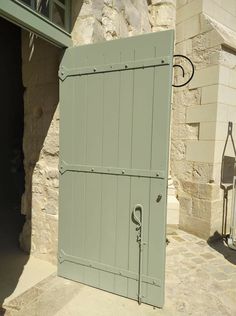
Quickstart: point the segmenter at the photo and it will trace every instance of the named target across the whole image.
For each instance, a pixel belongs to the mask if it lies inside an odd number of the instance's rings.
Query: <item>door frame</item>
[[[70,33],[67,32],[56,25],[36,12],[22,3],[21,3],[16,0],[0,0],[0,16],[21,27],[22,28],[32,32],[55,45],[60,47],[65,48],[72,46],[72,41]]]

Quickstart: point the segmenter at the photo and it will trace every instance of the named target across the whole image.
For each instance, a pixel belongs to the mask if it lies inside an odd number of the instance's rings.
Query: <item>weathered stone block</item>
[[[43,150],[44,154],[48,155],[57,156],[58,156],[59,152],[59,139],[58,135],[55,135],[54,137],[50,139],[46,139],[44,143]]]
[[[182,229],[188,232],[207,240],[209,238],[210,234],[210,223],[207,221],[202,219],[187,215],[183,214],[181,214],[180,219],[180,229]],[[181,213],[181,208],[180,211]]]
[[[109,40],[115,38],[126,37],[129,35],[128,32],[128,27],[122,14],[120,14],[115,10],[109,7],[104,7],[103,12],[102,22],[104,31],[104,35],[107,40]]]
[[[162,4],[157,6],[155,5],[150,7],[150,22],[153,27],[161,26],[165,26],[167,28],[173,28],[175,23],[175,8],[172,4],[166,3],[162,3]]]
[[[198,123],[195,123],[191,124],[172,124],[171,128],[172,130],[172,136],[173,140],[181,140],[194,139],[198,139],[199,137],[199,125]]]
[[[33,210],[32,215],[32,243],[33,247],[31,250],[36,257],[56,263],[57,243],[57,220],[58,220],[55,216],[47,215],[46,213]]]
[[[218,92],[219,86],[217,85],[210,85],[212,86],[207,86],[202,88],[202,95],[201,104],[203,104],[214,103],[219,102],[218,96]]]
[[[180,206],[181,212],[182,213],[184,213],[190,216],[192,215],[192,199],[191,197],[184,194],[185,195],[180,194],[178,198]]]
[[[177,9],[181,9],[180,8],[188,3],[188,0],[177,0],[176,3]]]
[[[196,69],[206,68],[209,65],[216,65],[219,63],[220,55],[220,48],[221,46],[220,45],[215,47],[207,49],[200,49],[196,46],[193,46],[192,62],[194,63]]]
[[[122,10],[125,10],[125,2],[127,1],[123,0],[113,0],[112,5],[114,8],[115,9],[119,12],[122,12]]]
[[[199,16],[198,14],[190,19],[177,24],[176,29],[176,41],[179,42],[192,38],[195,36],[200,33],[201,25],[200,27]]]
[[[217,31],[213,29],[208,32],[203,33],[199,35],[198,35],[192,39],[192,44],[195,49],[202,50],[208,50],[208,49],[213,47],[218,46],[222,43],[222,38]]]
[[[98,21],[94,16],[90,16],[85,18],[79,17],[76,22],[72,33],[72,38],[75,46],[76,45],[87,44],[104,40],[103,30],[102,29],[101,25]]]
[[[172,154],[173,150],[171,150],[171,162],[170,160],[171,168],[171,174],[174,178],[174,181],[181,182],[182,180],[191,181],[193,177],[192,173],[193,169],[193,162],[191,162],[184,160],[176,160]],[[177,178],[178,180],[178,181],[176,180]]]
[[[95,16],[97,20],[101,22],[102,18],[102,9],[103,11],[104,4],[109,5],[111,5],[108,3],[112,1],[106,0],[95,0],[97,1],[92,1],[91,10],[93,12],[91,12],[93,16]]]
[[[190,39],[187,39],[189,40],[186,40],[182,42],[176,44],[175,47],[175,53],[178,54],[182,54],[187,56],[191,54],[192,52],[193,47],[192,42],[194,40]]]
[[[219,85],[218,92],[218,102],[223,103],[230,105],[235,106],[236,94],[236,89],[229,87],[228,87],[224,85]]]
[[[219,62],[221,66],[222,65],[226,67],[231,68],[231,69],[235,67],[235,64],[236,58],[235,54],[232,53],[226,50],[221,50],[220,53],[220,58]]]
[[[56,179],[54,178],[58,179],[59,177],[59,172],[58,168],[49,168],[51,169],[46,168],[45,173],[46,177],[49,179]]]
[[[176,20],[177,24],[184,21],[189,19],[196,15],[200,14],[202,11],[202,4],[203,0],[195,0],[185,5],[178,9],[177,14]]]
[[[219,75],[220,71],[219,66],[215,65],[206,68],[195,71],[194,77],[193,78],[189,85],[190,90],[191,89],[193,88],[194,89],[200,87],[213,85],[218,83],[219,81]]]
[[[176,125],[177,124],[185,123],[186,119],[186,109],[182,106],[183,107],[179,106],[177,107],[173,106],[172,111],[172,118]]]
[[[211,163],[207,163],[194,161],[193,164],[193,169],[192,173],[193,177],[193,181],[197,181],[200,183],[208,183],[212,182],[213,178],[213,170],[214,166],[211,160]]]
[[[212,140],[216,139],[216,123],[214,122],[201,122],[200,127],[199,139],[202,140]]]
[[[216,121],[217,113],[217,104],[208,104],[210,105],[198,106],[193,106],[186,109],[186,123],[203,122],[214,122]]]
[[[182,179],[181,184],[182,191],[186,193],[193,198],[194,198],[211,201],[219,200],[221,196],[220,192],[220,188],[218,184],[210,183],[205,183],[190,181],[183,180]]]
[[[130,26],[132,31],[137,33],[141,33],[141,14],[137,9],[132,3],[130,0],[128,0],[126,3],[125,8],[124,15],[125,13],[125,18],[128,23]]]
[[[189,140],[187,141],[186,152],[186,159],[188,160],[202,162],[210,163],[214,161],[215,153],[215,142],[213,141],[193,140]]]
[[[227,86],[231,88],[232,88],[236,89],[236,71],[235,69],[231,69],[228,67],[220,66],[219,69],[219,83]],[[236,56],[235,58],[235,63],[236,61]]]
[[[200,218],[209,222],[210,222],[211,216],[211,214],[212,204],[210,200],[199,199],[197,198],[193,198],[192,201],[192,215],[197,218]]]
[[[171,155],[172,159],[177,160],[181,160],[185,158],[185,150],[186,152],[185,143],[183,141],[179,140],[176,140],[172,142]]]
[[[46,204],[44,209],[45,213],[49,214],[50,215],[54,215],[58,214],[58,205],[54,203],[50,203],[50,202]]]
[[[199,89],[187,90],[189,89],[179,90],[179,88],[175,90],[174,89],[173,104],[173,110],[178,109],[178,111],[182,111],[182,113],[185,105],[187,107],[200,104],[201,96],[201,89]]]

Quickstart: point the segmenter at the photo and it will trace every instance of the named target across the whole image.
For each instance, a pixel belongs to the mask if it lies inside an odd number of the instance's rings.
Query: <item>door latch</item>
[[[134,208],[132,213],[132,217],[134,222],[137,226],[136,228],[137,234],[137,242],[139,245],[139,270],[138,289],[138,303],[141,304],[143,296],[142,295],[142,277],[143,253],[143,246],[147,244],[144,242],[143,241],[143,207],[141,204],[137,204]],[[136,214],[139,213],[139,216]]]

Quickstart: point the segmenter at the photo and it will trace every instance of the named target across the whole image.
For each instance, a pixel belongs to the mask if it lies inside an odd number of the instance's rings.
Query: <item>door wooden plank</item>
[[[119,269],[129,270],[128,264],[129,252],[129,234],[130,214],[129,210],[130,210],[130,177],[118,177],[117,182],[118,180],[117,197],[117,211],[116,232],[116,236],[115,259],[115,264]],[[117,294],[124,296],[128,296],[128,281],[126,277],[116,275],[114,283],[114,289]]]
[[[102,104],[103,100],[103,86],[102,75],[92,76],[87,75],[87,86],[89,87],[87,95],[87,107],[86,130],[86,164],[93,165],[97,165],[101,164],[102,156],[102,131],[103,127],[102,118],[102,113],[99,104]],[[85,258],[97,261],[99,260],[100,239],[101,229],[100,225],[101,209],[101,175],[93,174],[86,174],[86,209],[85,228],[86,232],[85,239]],[[85,281],[89,284],[96,286],[99,286],[99,271],[97,271],[88,267],[85,267]],[[76,129],[75,133],[77,133]]]
[[[86,204],[85,227],[85,258],[95,261],[99,261],[100,241],[101,228],[99,224],[101,215],[101,175],[93,174],[86,174]],[[88,267],[84,267],[84,279],[85,283],[99,288],[99,271],[95,269]],[[76,236],[77,239],[77,233]]]
[[[150,200],[150,208],[148,238],[149,241],[148,246],[148,268],[147,266],[148,275],[155,278],[160,280],[161,283],[159,287],[152,285],[147,285],[147,296],[144,301],[151,304],[158,299],[159,306],[163,306],[164,302],[164,286],[165,264],[165,242],[166,234],[165,236],[166,213],[162,211],[166,208],[165,189],[163,185],[162,181],[151,181]],[[163,196],[159,203],[156,203],[156,194],[162,194]]]
[[[166,212],[162,212],[167,208],[167,180],[168,172],[167,174],[168,167],[169,129],[163,120],[164,115],[168,121],[170,118],[170,108],[165,107],[166,100],[170,100],[170,94],[168,90],[165,86],[165,83],[170,75],[170,69],[167,67],[159,67],[155,69],[155,77],[154,84],[156,88],[154,91],[154,103],[152,141],[152,151],[151,168],[159,168],[166,171],[166,177],[162,180],[156,183],[157,182],[151,180],[151,202],[149,226],[148,274],[162,280],[161,289],[148,285],[148,300],[153,301],[157,295],[161,302],[162,307],[164,303],[164,286],[165,264],[165,247],[162,246],[165,244],[166,229]],[[155,199],[160,194],[162,197],[159,203],[155,203]],[[160,148],[163,148],[164,144],[166,144],[166,149],[164,153],[160,154]],[[157,231],[154,223],[159,223],[159,228]],[[156,268],[157,263],[159,268],[157,270]]]
[[[74,87],[75,93],[74,97],[76,102],[73,102],[74,106],[72,119],[73,121],[73,128],[75,132],[71,136],[73,140],[74,154],[73,160],[82,165],[86,164],[86,158],[87,136],[87,127],[88,105],[88,95],[89,91],[88,80],[88,76],[84,76],[80,77],[76,77],[74,80],[75,84],[75,89]]]
[[[76,238],[73,238],[73,252],[75,256],[80,257],[85,257],[86,251],[85,236],[86,238],[86,225],[85,227],[87,211],[86,204],[86,180],[87,174],[82,174],[74,173],[74,182],[73,184],[75,188],[74,197],[74,204],[73,206],[74,210],[74,214],[73,221],[71,227],[72,235],[76,230],[77,234]],[[80,282],[85,282],[84,277],[84,267],[79,265],[77,273],[80,278]]]
[[[133,71],[128,71],[126,72],[120,72],[120,89],[119,120],[119,132],[118,155],[118,167],[123,168],[131,168],[131,152],[132,130],[133,93]],[[130,191],[131,179],[129,178],[117,177],[118,182],[117,199],[117,224],[116,229],[117,233],[116,244],[116,258],[115,263],[117,267],[128,270],[129,249],[130,219]],[[121,276],[115,276],[115,290],[119,295],[128,296],[128,279]],[[134,50],[121,51],[121,61],[131,60],[134,59]]]
[[[66,104],[66,108],[65,106],[61,106],[60,109],[60,136],[59,140],[60,152],[64,154],[60,156],[60,159],[69,162],[67,163],[71,162],[71,158],[73,157],[74,149],[70,142],[71,140],[72,135],[74,135],[73,124],[70,123],[73,122],[74,110],[75,97],[74,93],[75,93],[74,89],[75,87],[74,80],[73,82],[72,78],[67,78],[69,79],[65,81],[63,85],[63,89],[64,93],[61,93],[60,100],[60,104]]]
[[[100,262],[101,262],[110,266],[115,266],[116,232],[116,224],[117,202],[117,180],[115,176],[110,176],[102,175],[102,203],[101,226],[100,254]],[[101,271],[100,274],[100,286],[104,288],[109,291],[114,292],[114,274]]]
[[[107,167],[116,165],[118,157],[119,118],[120,88],[120,73],[105,73],[103,76],[103,103],[102,107],[103,115],[103,122],[102,161],[102,165]],[[117,177],[104,175],[102,178],[102,207],[101,228],[100,257],[100,261],[111,266],[115,266],[116,233],[117,209]],[[101,271],[100,274],[100,286],[112,292],[114,291],[114,274],[108,273]],[[106,64],[113,63],[120,60],[120,52],[115,50],[110,52],[110,54],[104,54],[104,63]]]

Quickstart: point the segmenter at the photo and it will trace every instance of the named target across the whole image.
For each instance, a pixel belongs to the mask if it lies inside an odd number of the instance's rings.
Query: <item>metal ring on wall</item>
[[[192,69],[192,72],[190,78],[184,83],[179,85],[173,84],[171,85],[174,87],[182,87],[188,84],[192,79],[194,75],[194,66],[192,62],[189,58],[184,55],[178,54],[172,56],[175,58],[178,57],[186,59],[190,64]],[[182,65],[175,64],[174,63],[173,68],[176,67],[178,67],[182,69],[183,77],[185,77],[185,73],[184,69]]]

